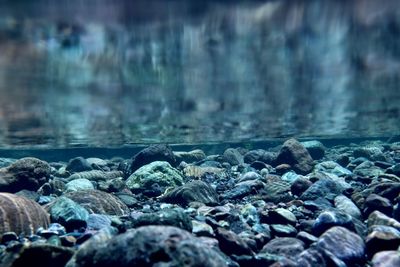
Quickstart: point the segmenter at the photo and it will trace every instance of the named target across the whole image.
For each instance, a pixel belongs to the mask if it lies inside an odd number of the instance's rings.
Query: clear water
[[[0,3],[0,148],[5,149],[28,148],[69,148],[79,146],[102,147],[118,147],[128,144],[143,144],[163,142],[178,144],[190,144],[230,142],[260,142],[293,136],[300,138],[370,138],[396,139],[400,132],[400,40],[400,2],[395,0],[313,1],[209,1],[157,0],[113,1],[109,0],[89,1],[80,0],[56,1],[10,1]]]

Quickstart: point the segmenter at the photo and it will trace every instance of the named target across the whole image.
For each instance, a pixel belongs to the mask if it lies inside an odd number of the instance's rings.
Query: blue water
[[[259,142],[282,139],[290,136],[309,139],[377,138],[395,140],[400,134],[400,43],[397,36],[400,32],[399,10],[400,2],[388,0],[383,3],[372,0],[344,1],[157,1],[85,1],[72,0],[68,1],[0,1],[0,146],[3,150],[26,149],[56,149],[80,147],[110,147],[114,148],[163,142],[181,145]]]

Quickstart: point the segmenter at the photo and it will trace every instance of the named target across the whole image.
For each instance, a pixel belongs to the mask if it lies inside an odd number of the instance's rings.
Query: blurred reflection
[[[400,30],[400,2],[392,0],[382,2],[371,0],[337,1],[238,1],[234,4],[230,1],[110,1],[43,1],[3,1],[0,6],[0,144],[5,146],[36,145],[65,146],[84,144],[100,146],[148,142],[201,142],[267,138],[289,136],[390,136],[399,134],[400,80],[400,45],[398,37]]]

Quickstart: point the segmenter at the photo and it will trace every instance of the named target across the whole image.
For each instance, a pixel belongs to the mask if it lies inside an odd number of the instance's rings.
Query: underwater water
[[[400,27],[398,1],[387,1],[383,4],[373,0],[339,1],[175,1],[150,0],[146,1],[40,1],[0,1],[0,147],[5,148],[66,148],[78,146],[103,147],[117,147],[128,144],[168,143],[173,144],[197,144],[215,142],[261,141],[294,136],[298,138],[396,138],[399,134],[400,91],[399,86],[400,64],[400,45],[398,38]]]

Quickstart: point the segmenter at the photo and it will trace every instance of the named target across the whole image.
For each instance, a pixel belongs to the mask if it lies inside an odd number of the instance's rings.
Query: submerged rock
[[[219,201],[218,195],[214,189],[209,185],[201,181],[192,181],[182,186],[176,188],[166,193],[160,197],[160,200],[171,203],[179,204],[185,206],[192,202],[199,202],[203,203],[207,205],[217,205]]]
[[[298,141],[294,139],[288,139],[283,145],[278,155],[276,163],[281,164],[286,163],[290,165],[296,173],[301,174],[307,174],[312,171],[314,164],[313,160],[306,148]]]
[[[51,168],[49,164],[41,160],[35,158],[31,158],[23,158],[16,161],[7,167],[0,169],[0,191],[13,193],[25,189],[35,191],[49,179],[51,172]]]
[[[18,234],[23,233],[27,235],[34,234],[36,230],[40,227],[48,228],[46,227],[50,224],[49,218],[49,214],[39,205],[35,202],[26,198],[18,196],[13,194],[5,193],[0,193],[0,235],[6,232],[14,232]]]
[[[133,225],[136,227],[151,225],[155,225],[174,226],[186,230],[190,232],[192,231],[192,225],[191,218],[180,209],[164,209],[157,212],[151,213],[147,213],[136,215],[133,219]]]
[[[135,172],[137,170],[141,167],[150,163],[157,161],[163,161],[168,162],[171,166],[176,166],[177,162],[176,158],[170,146],[162,144],[158,144],[156,145],[150,145],[149,147],[145,148],[136,154],[132,159],[131,166],[130,164],[130,169],[131,173]]]
[[[136,192],[141,192],[144,194],[151,196],[159,196],[164,192],[167,187],[174,187],[179,186],[183,184],[183,177],[180,172],[171,166],[168,162],[162,161],[156,161],[142,167],[137,170],[127,179],[126,184],[129,189]]]
[[[69,267],[90,267],[94,266],[109,267],[118,266],[122,267],[135,266],[149,267],[154,266],[198,266],[221,267],[227,266],[225,259],[213,248],[208,246],[188,232],[172,226],[144,226],[136,229],[130,230],[123,234],[116,236],[105,242],[102,246],[98,247],[93,246],[84,248],[85,251],[78,250],[78,257],[73,258],[66,266]]]
[[[200,161],[205,159],[206,157],[205,153],[201,150],[200,149],[196,149],[188,152],[178,151],[180,152],[173,152],[176,158],[177,162],[179,162],[183,161],[187,163],[191,163]]]

